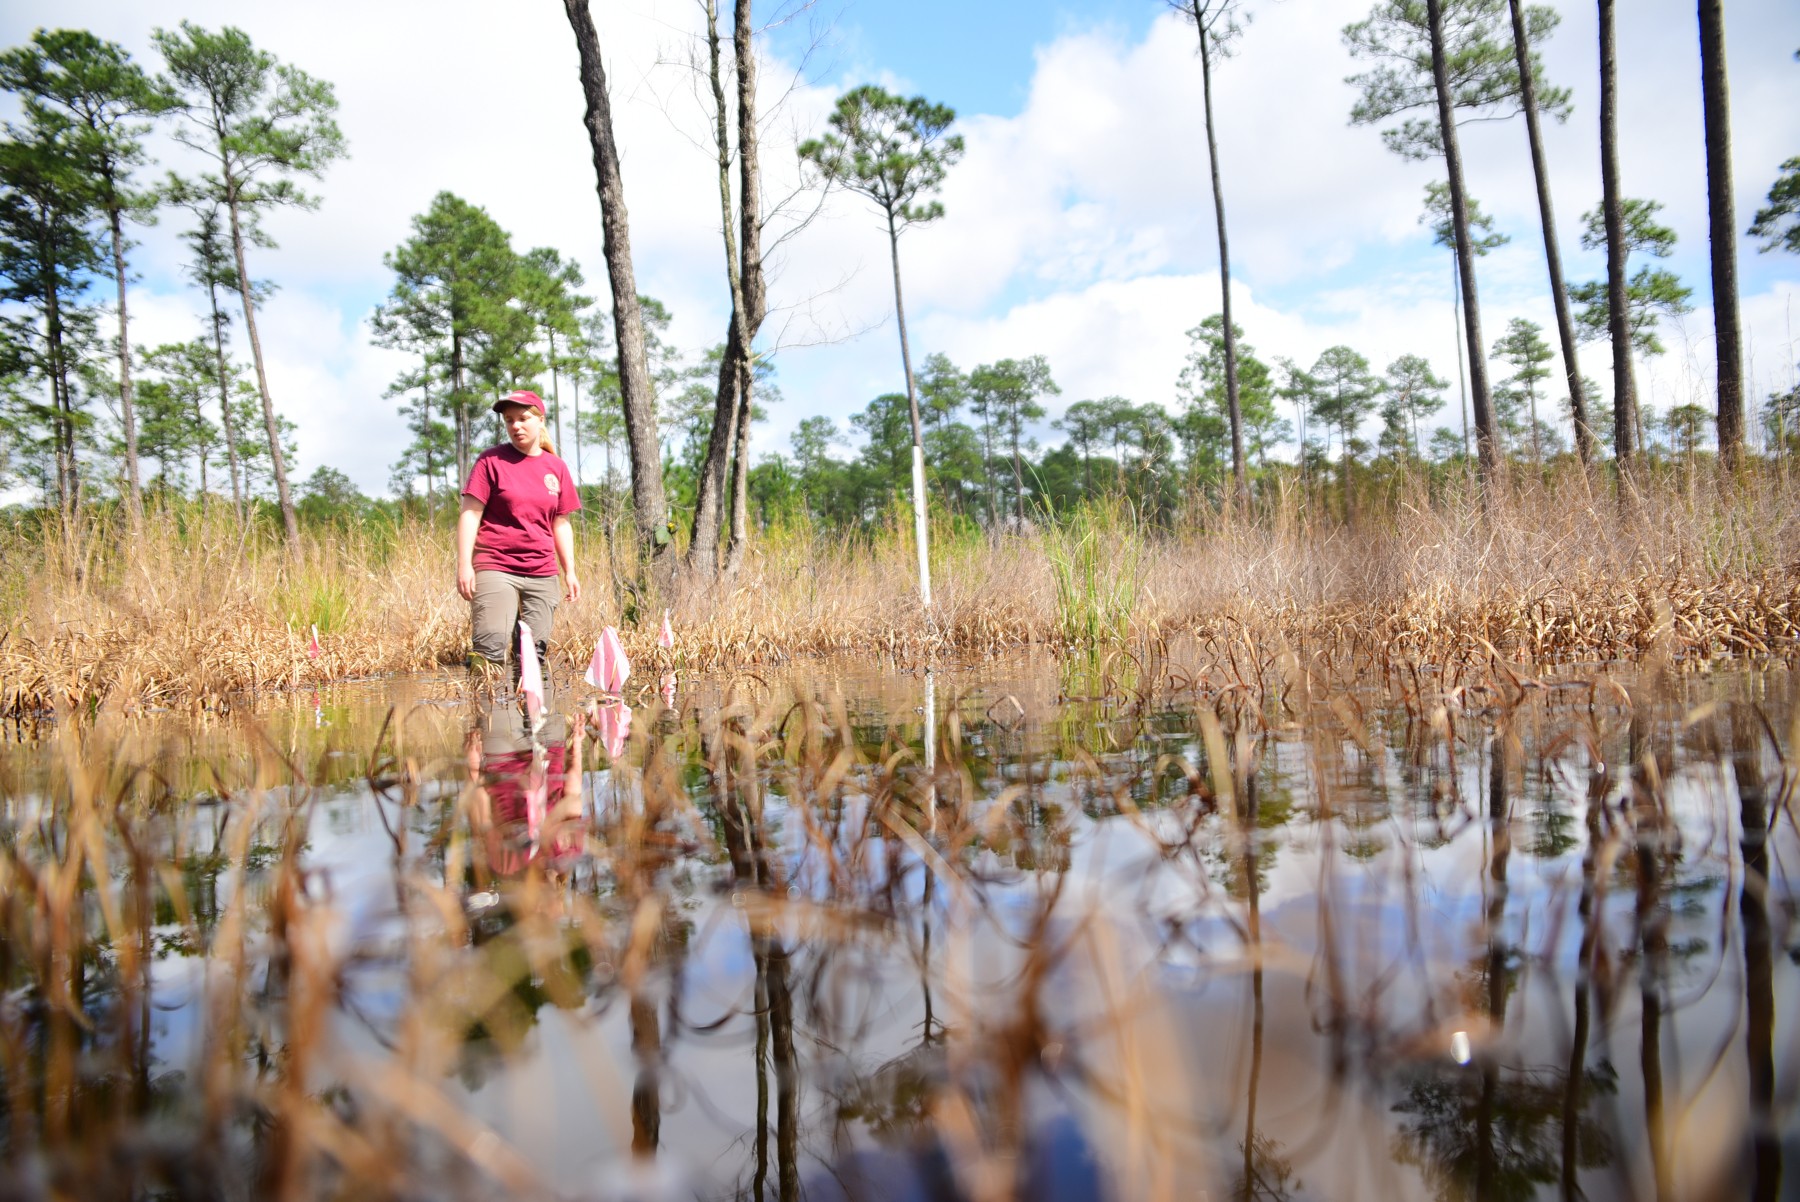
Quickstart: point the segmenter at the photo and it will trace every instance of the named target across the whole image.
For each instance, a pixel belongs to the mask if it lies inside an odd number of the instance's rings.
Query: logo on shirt
[[[560,483],[557,477],[554,473],[546,473],[543,478],[546,489],[553,496],[560,494]]]

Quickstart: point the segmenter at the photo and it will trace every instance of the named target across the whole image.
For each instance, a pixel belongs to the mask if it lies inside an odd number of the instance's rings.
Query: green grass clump
[[[1054,584],[1059,634],[1068,645],[1092,646],[1126,637],[1141,586],[1141,556],[1143,542],[1134,511],[1123,501],[1116,499],[1096,504],[1084,504],[1048,526],[1042,544]]]

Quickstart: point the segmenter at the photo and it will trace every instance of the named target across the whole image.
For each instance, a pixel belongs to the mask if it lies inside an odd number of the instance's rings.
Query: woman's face
[[[501,414],[509,439],[513,446],[522,453],[529,454],[537,449],[543,426],[543,418],[535,407],[519,404],[507,404],[502,407]]]

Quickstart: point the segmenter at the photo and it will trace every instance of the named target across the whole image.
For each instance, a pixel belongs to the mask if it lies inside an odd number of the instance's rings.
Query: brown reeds
[[[530,864],[500,863],[483,734],[519,712],[399,704],[379,726],[334,733],[299,706],[258,720],[118,717],[58,725],[47,743],[0,756],[0,1165],[17,1197],[611,1197],[559,1183],[545,1134],[642,1163],[690,1155],[694,1113],[719,1105],[749,1125],[709,1197],[801,1197],[807,1176],[856,1180],[850,1131],[880,1136],[905,1155],[941,1150],[962,1197],[998,1202],[1049,1196],[1034,1153],[1049,1139],[1086,1139],[1119,1197],[1171,1199],[1305,1177],[1342,1182],[1344,1196],[1405,1197],[1423,1185],[1576,1180],[1634,1195],[1667,1163],[1686,1196],[1729,1196],[1732,1164],[1701,1160],[1704,1149],[1777,1137],[1772,1068],[1737,1099],[1708,1090],[1741,1046],[1736,1007],[1698,1004],[1710,988],[1745,990],[1752,1071],[1772,1061],[1792,837],[1792,672],[1747,673],[1718,685],[1671,671],[1674,619],[1659,620],[1654,664],[1632,676],[1512,664],[1495,652],[1432,672],[1413,657],[1190,639],[1103,650],[1091,661],[942,681],[936,725],[917,721],[917,682],[886,676],[854,699],[811,679],[766,672],[708,684],[677,712],[647,700],[623,750],[609,756],[581,717],[552,718],[539,740],[567,742],[562,789]],[[1720,1049],[1698,1072],[1649,1056],[1679,1015],[1688,1046]],[[1644,1087],[1621,1096],[1605,1041],[1626,1043],[1637,1027]],[[1080,1124],[1046,1127],[1047,1098],[1073,1100]],[[321,845],[358,825],[375,836],[351,854]],[[1559,996],[1568,983],[1580,1034],[1561,1037]],[[1729,762],[1742,815],[1733,825],[1718,773]],[[566,1059],[562,1090],[542,1075],[551,1057]]]
[[[1304,500],[1291,495],[1251,521],[1197,504],[1172,529],[1146,529],[1116,505],[1068,516],[1078,528],[993,537],[944,530],[936,542],[936,605],[929,619],[918,611],[904,531],[870,537],[830,536],[807,527],[764,534],[738,577],[666,598],[624,598],[606,583],[619,577],[597,535],[578,546],[588,595],[558,615],[554,653],[568,666],[583,664],[601,629],[631,610],[644,619],[622,631],[635,662],[656,662],[655,620],[666,603],[679,633],[679,667],[701,670],[775,663],[805,656],[879,656],[913,665],[937,656],[1136,639],[1255,637],[1263,646],[1399,648],[1426,662],[1496,654],[1525,660],[1636,658],[1665,637],[1677,657],[1790,655],[1800,634],[1800,497],[1776,479],[1749,482],[1715,505],[1675,486],[1646,493],[1627,520],[1588,478],[1573,475],[1520,487],[1491,505],[1403,492],[1352,528],[1312,517]],[[216,707],[245,692],[423,670],[460,661],[467,641],[466,609],[452,588],[448,532],[418,523],[309,536],[298,564],[271,535],[245,535],[219,514],[206,523],[165,513],[143,537],[122,544],[118,532],[98,525],[53,538],[12,536],[3,551],[12,578],[0,585],[0,713],[77,712],[146,706]],[[324,653],[308,658],[309,629],[318,625]]]

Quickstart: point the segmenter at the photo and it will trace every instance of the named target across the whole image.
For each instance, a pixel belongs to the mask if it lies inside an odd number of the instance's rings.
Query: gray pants
[[[554,613],[560,594],[560,579],[556,576],[537,577],[517,575],[493,570],[483,570],[475,572],[475,589],[471,604],[472,642],[475,653],[497,664],[508,662],[516,652],[514,624],[522,620],[530,627],[533,639],[541,650],[546,647],[550,637]]]

